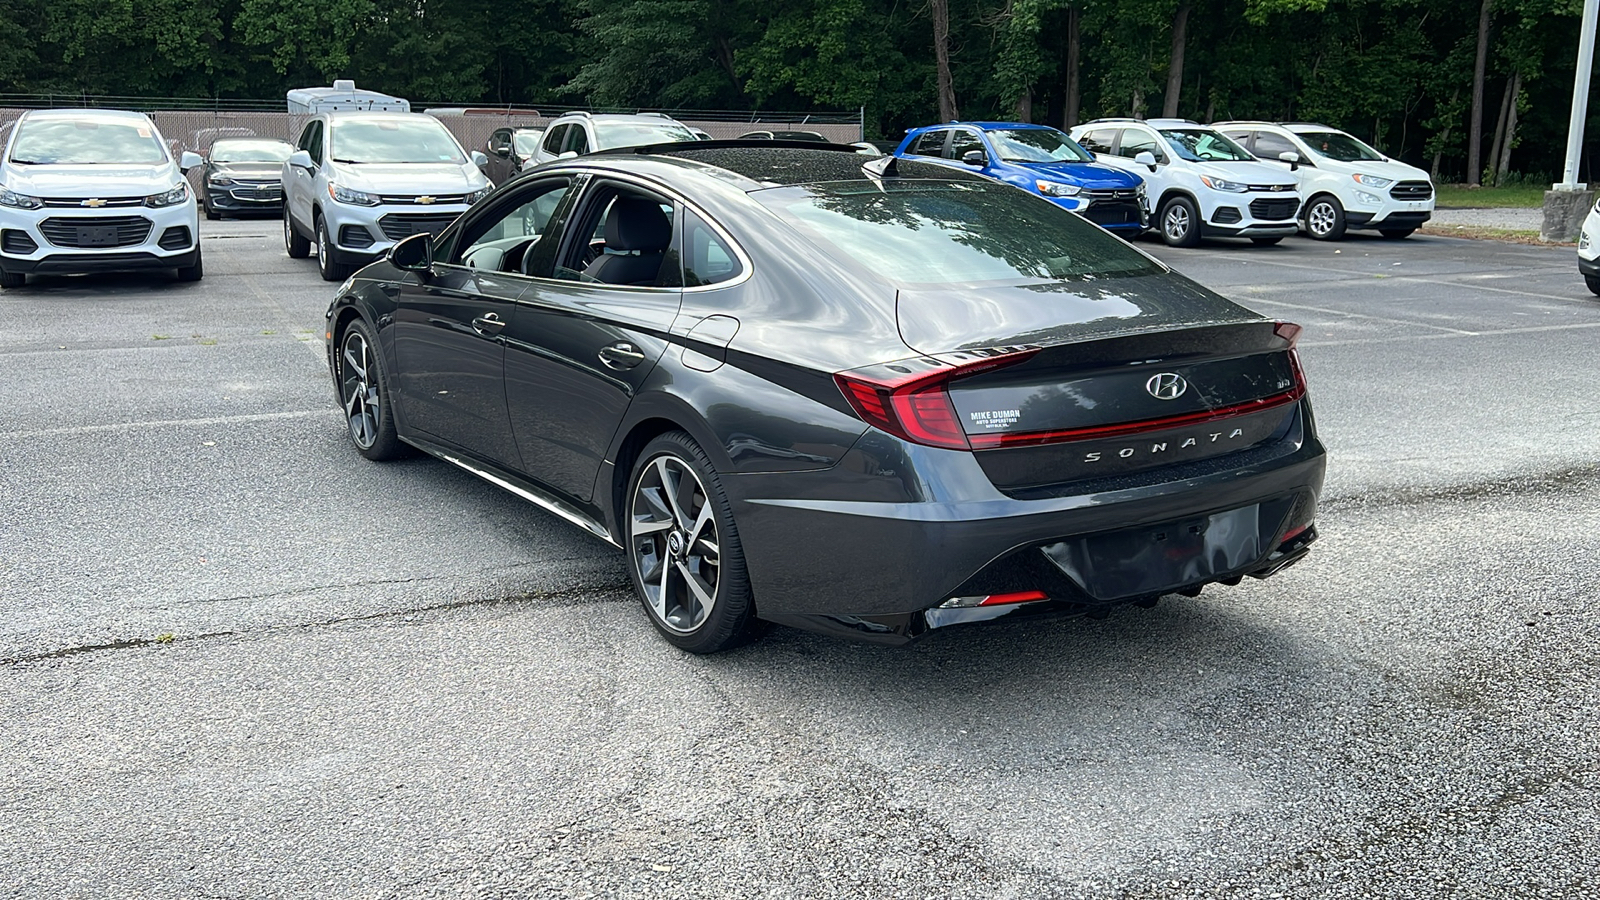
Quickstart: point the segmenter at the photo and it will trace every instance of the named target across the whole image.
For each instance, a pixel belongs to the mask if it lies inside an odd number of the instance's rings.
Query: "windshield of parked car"
[[[1002,160],[1017,162],[1093,162],[1094,158],[1062,132],[1049,128],[1029,129],[997,129],[986,131]]]
[[[595,121],[593,125],[599,149],[642,146],[661,143],[680,142],[691,142],[698,139],[687,127],[675,122],[664,120],[658,124],[649,122],[617,122]]]
[[[167,152],[150,124],[139,120],[96,118],[69,119],[47,118],[26,120],[21,124],[11,150],[11,162],[21,164],[99,164],[158,165],[168,161]]]
[[[1054,204],[1005,185],[917,180],[898,182],[841,182],[764,189],[750,195],[802,232],[830,257],[905,285],[1032,281],[1155,273],[1161,268],[1119,239]]]
[[[1302,132],[1297,135],[1317,154],[1334,160],[1346,162],[1367,161],[1380,161],[1385,158],[1382,154],[1352,136],[1339,132]]]
[[[1219,132],[1197,128],[1193,129],[1161,129],[1161,134],[1179,157],[1191,161],[1249,161],[1255,159],[1246,150]]]
[[[358,163],[444,163],[463,164],[465,159],[454,139],[445,127],[432,117],[420,117],[416,119],[377,118],[339,121],[333,124],[331,154],[335,162]]]
[[[513,135],[513,143],[518,154],[526,156],[532,155],[537,148],[543,135],[542,131],[536,132],[518,132]]]
[[[212,162],[222,164],[250,162],[284,162],[295,149],[286,142],[270,140],[229,140],[218,141],[212,146],[210,157]]]

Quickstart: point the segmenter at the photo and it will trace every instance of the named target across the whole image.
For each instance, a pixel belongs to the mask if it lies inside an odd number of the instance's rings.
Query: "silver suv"
[[[318,114],[304,126],[295,151],[283,165],[284,233],[288,256],[305,259],[315,242],[321,276],[328,281],[342,280],[352,268],[374,260],[399,240],[419,232],[438,234],[473,203],[489,194],[493,186],[479,168],[487,162],[482,152],[466,153],[452,134],[436,118],[424,114],[346,111]]]
[[[550,160],[617,148],[676,142],[691,142],[699,139],[687,126],[661,113],[629,114],[593,114],[586,112],[572,112],[559,117],[550,123],[541,142],[523,168],[528,168]]]

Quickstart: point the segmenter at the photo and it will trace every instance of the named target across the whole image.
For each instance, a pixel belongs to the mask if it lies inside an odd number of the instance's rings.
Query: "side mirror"
[[[1295,171],[1299,168],[1300,162],[1300,155],[1296,152],[1290,151],[1286,151],[1278,154],[1279,159],[1289,164],[1291,171]]]
[[[303,149],[294,151],[287,159],[287,164],[291,166],[308,170],[314,169],[315,165],[309,153]]]
[[[555,158],[560,159],[567,159],[574,158],[579,154],[575,151],[566,151],[560,154]]]
[[[1153,173],[1156,169],[1156,155],[1148,150],[1141,150],[1133,156],[1133,161],[1142,166],[1148,166]]]
[[[433,236],[426,232],[412,235],[398,242],[388,250],[387,258],[391,265],[404,271],[424,273],[431,273],[433,262]]]
[[[985,153],[981,150],[969,150],[964,153],[962,157],[962,162],[967,165],[981,168],[987,165],[987,158]]]
[[[190,151],[183,151],[180,156],[179,165],[180,169],[186,172],[191,169],[204,165],[205,161],[200,155]]]
[[[487,165],[488,161],[487,157],[480,151],[475,150],[470,153],[469,158],[474,165],[481,168]]]
[[[502,145],[491,148],[493,153],[500,158],[508,158],[510,155],[510,149],[509,145]]]

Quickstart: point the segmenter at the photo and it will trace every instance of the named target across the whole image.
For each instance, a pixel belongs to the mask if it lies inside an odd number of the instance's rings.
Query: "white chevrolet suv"
[[[149,118],[141,113],[85,109],[25,111],[12,127],[0,168],[0,288],[22,288],[28,274],[69,274],[140,269],[176,269],[181,281],[198,281],[203,275],[196,206],[182,170],[202,164],[198,155],[186,151],[175,163],[164,139]]]
[[[306,258],[314,241],[322,279],[341,281],[352,268],[373,261],[396,242],[416,233],[438,234],[473,203],[488,195],[493,186],[479,168],[488,161],[479,150],[468,154],[439,120],[426,114],[345,111],[318,114],[305,124],[294,153],[282,165],[285,247],[290,258]]]
[[[1296,217],[1301,201],[1296,179],[1285,170],[1264,164],[1214,128],[1179,119],[1098,119],[1073,128],[1070,136],[1104,163],[1141,176],[1145,181],[1152,225],[1171,246],[1196,246],[1202,237],[1247,237],[1260,244],[1273,244],[1297,232]]]
[[[1348,228],[1373,229],[1388,239],[1405,238],[1431,218],[1435,201],[1433,184],[1425,171],[1391,159],[1347,133],[1317,123],[1221,122],[1215,126],[1261,159],[1295,170],[1305,202],[1300,221],[1309,237],[1320,240],[1340,240]]]
[[[1588,214],[1580,232],[1578,244],[1579,270],[1591,292],[1600,296],[1600,201],[1597,201]]]

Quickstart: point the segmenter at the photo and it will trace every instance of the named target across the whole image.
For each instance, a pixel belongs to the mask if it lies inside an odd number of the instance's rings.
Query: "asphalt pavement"
[[[310,262],[287,259],[276,222],[203,223],[207,278],[184,286],[157,276],[48,279],[0,295],[0,825],[0,896],[20,898],[1005,897],[1587,898],[1600,894],[1600,467],[1595,391],[1600,302],[1585,290],[1571,251],[1430,237],[1212,245],[1186,251],[1140,246],[1250,308],[1306,326],[1301,349],[1330,463],[1317,546],[1304,563],[1276,577],[1108,616],[955,629],[895,650],[780,629],[731,654],[693,658],[660,641],[630,595],[620,553],[517,499],[437,461],[370,464],[347,447],[322,358],[321,315],[330,293]]]

